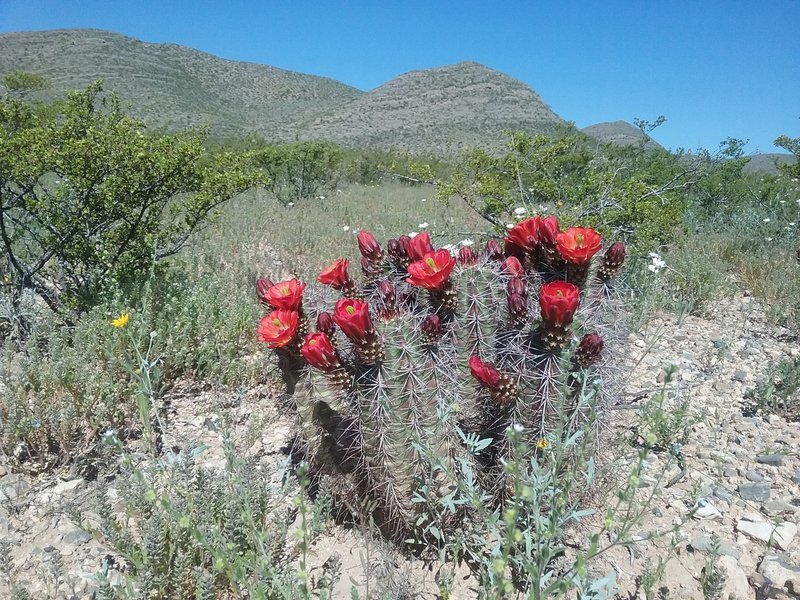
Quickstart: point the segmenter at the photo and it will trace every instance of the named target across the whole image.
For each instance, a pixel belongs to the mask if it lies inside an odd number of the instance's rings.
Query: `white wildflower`
[[[344,225],[342,228],[344,232],[348,232],[350,230],[350,226]]]
[[[769,242],[773,241],[773,238],[771,237],[766,237],[765,240]]]
[[[426,198],[423,198],[419,201],[424,202],[428,201],[427,200]]]
[[[290,202],[292,201],[288,202],[287,206],[292,207],[294,206],[294,202]]]
[[[794,227],[796,224],[796,222],[790,222],[789,225],[790,227]]]
[[[768,223],[772,220],[769,218],[764,218],[763,221],[764,223]]]
[[[519,207],[514,209],[514,214],[518,216],[524,215],[527,211],[528,210],[524,207]]]
[[[463,246],[468,247],[474,245],[474,240],[470,239],[465,239],[460,241],[460,245]]]
[[[419,229],[425,229],[430,225],[426,222],[423,222],[418,225]]]
[[[507,223],[506,226],[507,229],[510,230],[514,228],[514,224],[510,223]]]
[[[651,262],[648,266],[648,268],[652,273],[657,273],[666,266],[665,262],[657,252],[651,252],[647,254],[651,258]]]
[[[514,432],[518,433],[522,433],[524,431],[524,427],[520,424],[518,423],[514,423],[512,427]]]
[[[418,232],[409,232],[408,235],[409,238],[413,238],[417,236],[418,234]]]

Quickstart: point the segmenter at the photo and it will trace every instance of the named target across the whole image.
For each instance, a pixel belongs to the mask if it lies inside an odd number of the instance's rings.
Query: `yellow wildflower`
[[[537,449],[544,449],[548,448],[549,444],[549,443],[546,439],[542,438],[543,439],[539,439],[536,445]]]
[[[111,321],[111,324],[116,328],[122,328],[126,326],[129,320],[129,315],[126,311],[125,313],[123,313],[117,318]]]

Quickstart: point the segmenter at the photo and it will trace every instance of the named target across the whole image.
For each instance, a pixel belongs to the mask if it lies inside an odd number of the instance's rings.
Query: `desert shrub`
[[[214,469],[196,463],[200,452],[193,449],[137,467],[117,438],[108,435],[106,442],[115,446],[120,455],[121,471],[115,482],[124,517],[117,516],[108,498],[100,508],[100,525],[90,528],[109,545],[115,556],[113,567],[107,563],[98,575],[99,587],[95,597],[125,599],[158,597],[179,599],[248,597],[257,598],[308,598],[325,590],[317,589],[305,570],[304,557],[309,545],[323,526],[322,502],[310,505],[305,489],[279,474],[277,480],[272,475],[238,456],[227,436],[225,448],[226,468]]]
[[[778,414],[793,420],[800,418],[800,359],[786,359],[770,365],[765,375],[755,388],[748,391],[746,397],[752,401],[754,409],[769,414]]]
[[[461,248],[458,261],[446,250],[435,251],[427,233],[388,241],[385,252],[372,235],[362,231],[358,238],[364,276],[361,286],[350,277],[348,260],[339,259],[317,278],[343,295],[336,303],[326,288],[308,288],[296,278],[277,283],[259,279],[258,294],[270,312],[258,325],[259,338],[273,348],[291,400],[297,408],[301,445],[297,450],[337,502],[366,521],[373,520],[385,534],[426,554],[442,548],[445,556],[474,565],[486,587],[502,594],[516,587],[539,597],[574,589],[589,590],[585,562],[600,551],[599,532],[585,552],[564,563],[564,537],[571,524],[594,512],[581,507],[594,480],[598,419],[613,383],[604,342],[614,341],[616,298],[611,281],[624,259],[624,246],[614,243],[592,267],[592,258],[601,248],[600,236],[594,230],[575,228],[560,233],[553,217],[526,219],[509,232],[504,262],[501,247],[492,241],[480,255],[469,246]],[[624,518],[616,522],[613,509],[606,522],[624,538],[632,524]],[[637,486],[635,471],[619,501],[628,502]],[[315,321],[317,332],[306,334]],[[533,310],[537,298],[542,311]]]
[[[774,144],[786,150],[794,155],[798,159],[792,164],[783,164],[779,166],[779,169],[785,176],[796,179],[800,178],[800,138],[791,138],[786,135],[782,135],[775,140]]]
[[[24,102],[7,98],[0,100],[0,237],[5,255],[0,270],[4,283],[3,292],[10,297],[12,306],[18,306],[25,290],[34,292],[54,311],[89,307],[122,282],[134,280],[154,262],[172,256],[184,245],[194,231],[205,225],[223,203],[262,179],[248,167],[243,158],[230,153],[216,155],[213,159],[204,161],[200,134],[158,135],[145,132],[143,124],[125,115],[116,97],[103,97],[100,81],[81,92],[73,92],[55,114],[47,114]]]
[[[255,162],[269,178],[267,188],[283,205],[312,197],[336,193],[342,160],[342,149],[333,142],[317,141],[305,141],[288,144],[270,145],[256,153]]]

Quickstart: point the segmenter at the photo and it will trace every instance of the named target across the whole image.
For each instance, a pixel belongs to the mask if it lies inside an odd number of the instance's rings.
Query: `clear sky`
[[[499,1],[359,1],[251,0],[120,1],[106,0],[0,0],[0,31],[90,27],[112,30],[150,42],[171,42],[189,46],[226,58],[250,61],[333,78],[367,91],[406,71],[472,60],[516,77],[531,86],[557,114],[581,127],[603,121],[668,118],[652,135],[669,148],[714,148],[728,136],[750,140],[748,151],[775,152],[772,142],[781,133],[800,138],[800,0],[674,0]]]

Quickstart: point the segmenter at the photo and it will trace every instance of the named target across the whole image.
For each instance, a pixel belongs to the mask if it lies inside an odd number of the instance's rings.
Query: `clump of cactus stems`
[[[426,525],[425,504],[450,494],[466,471],[475,473],[483,490],[498,502],[506,501],[509,488],[504,461],[510,458],[509,427],[522,432],[532,459],[545,441],[581,426],[586,414],[587,382],[595,381],[607,360],[603,356],[610,285],[624,262],[625,247],[617,241],[602,252],[602,241],[597,231],[577,226],[561,232],[556,217],[535,217],[518,223],[501,243],[490,239],[480,252],[465,246],[453,257],[448,250],[434,248],[428,233],[388,240],[385,251],[372,234],[362,230],[358,236],[363,278],[360,284],[351,277],[347,259],[337,259],[319,275],[317,282],[336,291],[341,297],[313,316],[316,331],[310,332],[302,301],[306,285],[295,278],[274,284],[263,277],[257,281],[257,295],[269,312],[258,325],[258,338],[276,353],[299,417],[302,451],[316,474],[329,480],[332,491],[348,507],[372,506],[370,513],[385,529],[404,539]],[[466,515],[456,510],[448,521],[435,524],[443,532]],[[477,449],[468,445],[467,439],[488,440]],[[322,299],[321,288],[308,290]]]

